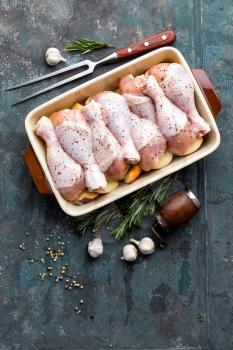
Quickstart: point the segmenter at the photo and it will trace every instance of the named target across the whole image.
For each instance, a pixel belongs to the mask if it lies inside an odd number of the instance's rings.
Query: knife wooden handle
[[[155,49],[168,44],[172,43],[176,38],[176,34],[174,30],[170,29],[167,30],[162,32],[143,39],[126,47],[123,48],[116,51],[117,58],[125,58],[130,57],[134,55],[146,52],[150,50]]]

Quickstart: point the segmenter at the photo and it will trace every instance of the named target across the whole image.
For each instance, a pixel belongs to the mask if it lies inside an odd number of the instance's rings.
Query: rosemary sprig
[[[97,217],[99,213],[99,210],[96,210],[92,212],[91,215],[90,215],[85,218],[77,225],[77,229],[81,234],[85,234],[86,230],[93,226]]]
[[[96,218],[95,223],[95,227],[97,230],[101,229],[104,225],[109,223],[112,219],[113,220],[119,216],[118,214],[118,210],[117,209],[112,211],[109,210],[111,209],[107,209],[104,211],[99,213]]]
[[[159,185],[156,184],[150,185],[123,199],[121,199],[116,202],[118,208],[112,208],[112,206],[108,206],[105,210],[99,209],[95,211],[89,216],[79,223],[77,228],[80,233],[84,234],[86,230],[92,227],[98,230],[119,217],[114,227],[112,234],[118,239],[123,239],[130,233],[135,226],[140,224],[146,216],[148,217],[153,215],[158,204],[164,200],[171,186],[178,176],[176,175],[165,178]]]
[[[89,39],[85,38],[79,38],[81,39],[76,39],[76,40],[70,43],[66,46],[66,50],[70,52],[80,52],[84,54],[91,51],[98,49],[110,47],[114,47],[115,46],[106,43]]]
[[[201,322],[205,320],[206,316],[206,314],[204,313],[198,312],[197,315],[199,321]]]
[[[109,207],[103,211],[102,209],[98,209],[92,212],[92,214],[84,219],[79,223],[77,227],[78,230],[81,234],[85,234],[86,230],[91,227],[96,227],[94,228],[98,230],[100,229],[106,224],[107,224],[112,220],[114,220],[117,216],[118,218],[119,213],[118,209],[112,210]]]

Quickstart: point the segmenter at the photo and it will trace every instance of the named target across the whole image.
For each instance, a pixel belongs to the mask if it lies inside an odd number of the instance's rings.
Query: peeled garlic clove
[[[138,253],[138,252],[135,246],[131,244],[128,244],[123,247],[123,257],[122,255],[121,260],[130,261],[135,261],[137,257]]]
[[[48,48],[45,54],[45,58],[48,65],[52,65],[50,66],[56,65],[61,62],[66,62],[66,60],[65,58],[61,56],[60,51],[56,48]]]
[[[153,240],[152,239],[148,237],[144,237],[141,241],[138,241],[134,239],[130,239],[130,242],[134,243],[138,248],[141,253],[145,255],[149,255],[153,253],[155,249],[155,245]]]
[[[91,257],[96,258],[103,254],[103,248],[102,239],[98,237],[99,238],[95,238],[88,243],[88,252]]]

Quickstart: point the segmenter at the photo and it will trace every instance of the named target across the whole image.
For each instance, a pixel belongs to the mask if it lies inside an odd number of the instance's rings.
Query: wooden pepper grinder
[[[164,201],[160,205],[155,214],[157,221],[151,228],[155,234],[158,242],[157,242],[160,247],[163,248],[167,245],[166,238],[175,228],[178,228],[185,224],[196,214],[200,207],[200,202],[190,189],[186,188],[176,192],[171,195]]]

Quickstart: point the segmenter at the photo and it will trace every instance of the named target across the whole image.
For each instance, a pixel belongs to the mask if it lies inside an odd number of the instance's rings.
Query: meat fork
[[[96,66],[120,59],[129,57],[146,52],[153,49],[172,43],[176,39],[176,34],[174,30],[169,29],[162,32],[143,39],[137,42],[127,46],[114,52],[106,57],[96,62],[85,60],[80,62],[58,70],[54,72],[32,79],[32,80],[15,85],[6,89],[7,91],[15,89],[32,84],[39,81],[47,79],[78,68],[87,66],[87,69],[66,79],[65,79],[27,96],[13,104],[14,105],[18,104],[46,92],[80,78],[88,75],[92,73]]]

